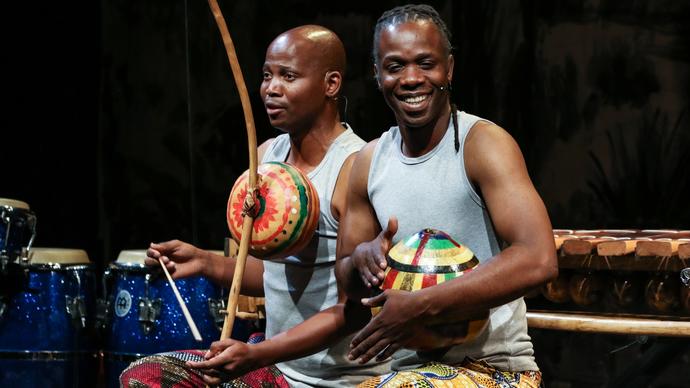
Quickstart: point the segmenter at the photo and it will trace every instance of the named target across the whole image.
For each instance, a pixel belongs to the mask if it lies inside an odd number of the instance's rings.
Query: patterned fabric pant
[[[360,384],[359,388],[426,388],[437,387],[460,388],[538,388],[541,382],[541,375],[540,371],[506,372],[500,371],[490,366],[486,362],[467,359],[458,367],[432,362],[411,370],[391,373],[369,379]]]
[[[185,365],[186,361],[203,361],[206,350],[184,350],[159,354],[142,358],[132,363],[120,376],[121,387],[130,388],[184,388],[207,387],[200,371]],[[289,388],[288,384],[281,372],[274,366],[269,366],[248,373],[234,380],[221,384],[221,388]],[[255,343],[260,342],[264,339],[263,334],[255,334],[249,338],[248,343]]]

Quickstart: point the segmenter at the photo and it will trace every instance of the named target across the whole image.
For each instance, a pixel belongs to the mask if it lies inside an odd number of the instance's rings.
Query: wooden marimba
[[[684,284],[682,278],[688,275],[690,264],[690,231],[672,230],[554,230],[554,240],[558,252],[559,268],[559,277],[541,288],[540,297],[528,297],[528,321],[531,327],[550,329],[593,332],[690,337],[690,285]]]

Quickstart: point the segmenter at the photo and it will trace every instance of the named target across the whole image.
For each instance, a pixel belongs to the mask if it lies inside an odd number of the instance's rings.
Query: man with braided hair
[[[506,131],[493,123],[456,109],[450,102],[449,90],[453,77],[453,58],[448,29],[435,10],[427,5],[407,5],[387,11],[379,19],[375,29],[373,50],[374,68],[378,85],[398,124],[363,148],[354,161],[348,188],[346,215],[340,224],[337,273],[340,286],[351,300],[382,309],[352,340],[350,358],[361,362],[392,357],[393,373],[369,380],[362,386],[426,386],[537,387],[541,379],[527,332],[526,310],[522,295],[557,276],[557,264],[550,222],[544,205],[530,180],[519,146]],[[383,281],[387,252],[397,241],[426,228],[432,228],[444,231],[472,249],[481,264],[461,277],[415,292],[387,290],[371,298],[372,289]],[[404,348],[427,321],[443,322],[445,317],[472,316],[489,309],[488,327],[473,341],[435,351],[417,352]],[[506,243],[503,251],[499,241]]]

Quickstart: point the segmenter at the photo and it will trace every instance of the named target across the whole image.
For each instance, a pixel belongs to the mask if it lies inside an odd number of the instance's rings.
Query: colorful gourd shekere
[[[255,207],[255,216],[249,248],[249,253],[253,256],[264,259],[271,259],[293,255],[303,249],[312,238],[317,227],[320,213],[318,194],[307,177],[297,168],[286,163],[276,162],[268,162],[258,166],[259,181]],[[242,234],[243,208],[247,190],[248,170],[236,180],[230,194],[227,210],[227,221],[233,239],[239,243]]]
[[[436,285],[461,276],[479,265],[479,261],[470,249],[456,241],[447,234],[441,231],[433,229],[424,229],[407,238],[400,241],[389,251],[387,259],[388,263],[383,283],[379,286],[382,290],[391,289],[408,291],[412,292]],[[429,330],[429,336],[417,336],[418,340],[414,340],[406,346],[413,349],[426,349],[442,347],[470,341],[478,336],[486,326],[488,319],[488,310],[470,319],[459,316],[457,322],[438,324],[430,324],[425,327]],[[372,308],[372,314],[376,315],[380,312],[381,308]]]

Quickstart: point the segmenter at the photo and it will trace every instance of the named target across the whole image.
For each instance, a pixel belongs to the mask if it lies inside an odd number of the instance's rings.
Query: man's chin
[[[430,121],[426,116],[422,117],[413,117],[405,116],[402,121],[403,125],[407,128],[411,129],[415,129],[422,128],[428,126],[428,125]]]
[[[283,132],[289,132],[284,128],[287,128],[288,127],[284,121],[282,120],[271,120],[269,119],[271,126]]]

